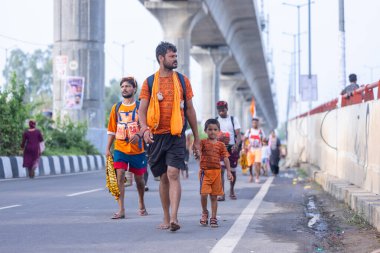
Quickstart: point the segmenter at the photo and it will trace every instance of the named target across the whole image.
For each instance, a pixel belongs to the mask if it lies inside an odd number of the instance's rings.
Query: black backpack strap
[[[115,107],[115,116],[116,122],[117,124],[119,120],[119,116],[118,112],[120,107],[122,103],[121,101],[117,103]]]
[[[152,89],[154,80],[154,74],[153,74],[147,78],[147,82],[150,95],[152,93]]]
[[[234,141],[236,145],[237,134],[236,136],[234,121],[234,117],[233,116],[229,116],[231,117],[231,122],[233,127]]]
[[[183,132],[186,131],[187,127],[187,118],[186,114],[187,110],[187,106],[186,91],[186,85],[184,77],[181,73],[177,72],[176,72],[180,81],[182,88],[183,94],[184,106],[183,111],[184,109],[184,117],[185,123],[183,128]]]

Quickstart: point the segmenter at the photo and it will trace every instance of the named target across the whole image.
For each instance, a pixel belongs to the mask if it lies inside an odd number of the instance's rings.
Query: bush
[[[33,111],[40,105],[37,103],[26,103],[24,98],[25,94],[25,86],[19,81],[13,72],[10,82],[10,87],[0,93],[0,155],[5,156],[18,155],[22,155],[22,151],[20,147],[23,133],[26,128],[26,123],[27,119],[33,117],[37,123],[37,128],[41,130],[44,138],[46,148],[43,155],[78,155],[97,154],[99,153],[94,146],[85,139],[87,128],[86,123],[74,123],[67,117],[63,122],[59,121],[55,122],[51,119],[41,114],[32,115]]]
[[[8,156],[11,155],[17,155],[21,153],[21,149],[20,147],[23,133],[24,129],[24,125],[28,117],[28,105],[25,104],[23,99],[25,92],[25,87],[22,83],[18,81],[15,74],[13,72],[10,82],[10,87],[7,87],[7,89],[0,93],[0,155]]]
[[[93,145],[88,141],[85,138],[87,130],[87,125],[84,123],[76,123],[72,122],[69,118],[65,118],[62,122],[59,119],[56,123],[52,120],[41,114],[36,116],[37,125],[43,133],[45,142],[46,149],[43,155],[78,155],[97,154],[99,153]],[[54,123],[56,125],[53,127]]]

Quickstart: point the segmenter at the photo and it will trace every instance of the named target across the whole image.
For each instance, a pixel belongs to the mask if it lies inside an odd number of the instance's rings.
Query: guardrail
[[[380,99],[380,79],[379,81],[366,85],[362,85],[357,89],[350,93],[341,96],[340,106],[343,107],[370,101],[375,99],[374,94],[374,88],[378,88],[377,93],[377,99]],[[323,112],[329,111],[338,107],[339,107],[339,98],[336,98],[319,106],[309,111],[299,115],[292,119],[296,119]]]

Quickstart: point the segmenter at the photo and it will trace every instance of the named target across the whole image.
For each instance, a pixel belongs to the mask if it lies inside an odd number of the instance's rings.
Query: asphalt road
[[[182,196],[179,217],[182,228],[176,232],[163,231],[155,228],[162,221],[162,212],[158,192],[158,184],[151,175],[148,183],[150,189],[146,194],[146,204],[149,215],[141,218],[137,213],[137,193],[134,185],[126,189],[126,220],[111,220],[110,218],[117,209],[117,203],[105,188],[105,176],[104,171],[54,177],[43,177],[32,180],[23,179],[0,181],[0,253],[23,252],[55,252],[166,252],[271,252],[312,252],[310,246],[311,236],[305,232],[304,198],[303,193],[306,189],[301,185],[293,184],[294,171],[282,172],[281,176],[276,178],[263,178],[260,184],[248,183],[248,177],[238,173],[236,194],[239,199],[219,202],[219,228],[202,227],[199,225],[200,211],[199,184],[197,180],[196,164],[191,164],[189,180],[182,180]]]

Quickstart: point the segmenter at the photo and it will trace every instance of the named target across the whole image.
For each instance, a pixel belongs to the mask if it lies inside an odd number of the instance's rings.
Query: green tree
[[[29,107],[23,99],[25,92],[25,86],[21,81],[17,79],[15,73],[12,73],[10,81],[10,85],[2,92],[0,92],[0,155],[14,155],[19,154],[21,150],[20,147],[22,136],[24,130],[24,126],[29,114]]]
[[[50,108],[52,107],[52,85],[53,81],[52,68],[52,46],[50,46],[44,50],[39,49],[30,54],[24,52],[20,49],[12,50],[5,67],[3,71],[3,74],[6,80],[8,80],[8,73],[15,73],[19,81],[25,85],[25,97],[27,102],[44,102],[39,104],[38,109],[41,109],[41,107]]]

